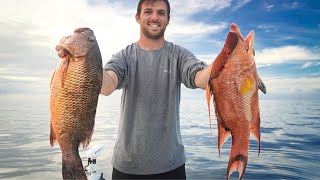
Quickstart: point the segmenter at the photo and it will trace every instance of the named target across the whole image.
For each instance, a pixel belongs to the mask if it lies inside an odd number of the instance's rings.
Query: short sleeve
[[[118,85],[117,89],[121,89],[126,86],[126,85],[128,81],[128,67],[126,61],[127,56],[125,54],[125,50],[122,50],[117,53],[113,55],[112,56],[109,62],[108,61],[104,67],[105,70],[111,70],[115,72],[117,74],[118,78]]]
[[[182,47],[181,46],[179,52],[180,70],[180,74],[181,80],[184,85],[189,88],[197,88],[194,81],[196,73],[199,71],[203,70],[207,65],[206,63],[197,59],[191,52],[186,49]]]

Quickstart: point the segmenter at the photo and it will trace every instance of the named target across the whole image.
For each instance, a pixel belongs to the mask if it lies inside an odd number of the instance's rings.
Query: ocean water
[[[320,175],[319,167],[320,159],[320,102],[316,100],[270,100],[261,98],[260,102],[261,116],[261,152],[258,157],[257,142],[252,137],[250,147],[248,165],[243,179],[317,179]],[[58,146],[51,147],[49,141],[49,95],[27,95],[0,95],[0,179],[62,179],[61,170],[61,154]],[[230,152],[231,138],[222,146],[221,156],[218,156],[216,119],[212,110],[213,130],[212,137],[210,133],[205,96],[205,92],[201,90],[188,90],[183,88],[181,103],[181,129],[187,157],[186,170],[188,179],[225,179],[226,170]],[[117,91],[109,97],[100,96],[97,112],[95,128],[90,147],[97,144],[104,144],[105,148],[102,154],[97,160],[97,168],[99,172],[103,172],[106,179],[110,179],[112,167],[111,160],[114,144],[117,134],[121,91]],[[87,164],[86,151],[81,149],[80,154],[85,166]],[[233,173],[230,179],[237,179],[239,173]]]

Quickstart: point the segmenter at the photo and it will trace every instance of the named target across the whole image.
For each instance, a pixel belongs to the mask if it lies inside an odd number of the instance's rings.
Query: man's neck
[[[161,49],[164,45],[165,41],[164,38],[156,39],[151,39],[144,37],[140,37],[140,40],[139,38],[138,43],[139,47],[145,50],[156,50]]]

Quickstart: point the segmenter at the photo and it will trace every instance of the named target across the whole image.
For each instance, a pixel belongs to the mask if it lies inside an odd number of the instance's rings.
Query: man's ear
[[[140,23],[140,18],[138,14],[136,14],[135,17],[137,23]]]

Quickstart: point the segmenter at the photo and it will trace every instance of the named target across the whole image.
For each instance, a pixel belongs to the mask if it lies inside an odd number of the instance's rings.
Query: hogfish
[[[260,153],[260,115],[258,93],[259,88],[265,93],[266,91],[265,86],[258,76],[254,56],[254,31],[251,31],[245,39],[241,35],[239,27],[235,24],[231,24],[229,33],[228,34],[223,48],[214,61],[212,67],[209,80],[206,91],[206,95],[210,117],[210,99],[213,94],[213,102],[217,119],[218,133],[218,143],[219,157],[222,146],[231,135],[232,137],[232,144],[226,176],[226,179],[229,179],[231,174],[235,171],[239,171],[239,179],[243,178],[247,164],[250,139],[250,132],[258,140],[258,156]]]
[[[73,35],[62,38],[59,45],[55,46],[57,51],[66,50],[67,54],[66,58],[62,59],[53,74],[50,86],[50,111],[51,115],[50,132],[50,143],[52,147],[57,141],[62,151],[62,171],[63,179],[87,179],[78,150],[81,143],[85,149],[90,142],[93,133],[98,97],[101,89],[103,73],[102,66],[102,59],[98,44],[92,30],[88,28],[79,28],[75,30]]]

